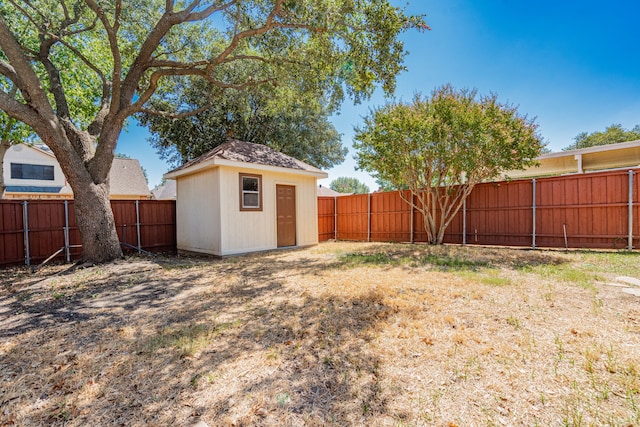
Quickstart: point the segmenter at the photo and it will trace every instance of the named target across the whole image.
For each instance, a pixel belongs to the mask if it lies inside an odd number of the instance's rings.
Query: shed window
[[[54,166],[46,165],[40,165],[16,163],[11,163],[10,167],[11,169],[11,179],[18,179],[43,180],[54,181]]]
[[[240,173],[240,211],[262,211],[262,196],[261,175],[247,174]]]

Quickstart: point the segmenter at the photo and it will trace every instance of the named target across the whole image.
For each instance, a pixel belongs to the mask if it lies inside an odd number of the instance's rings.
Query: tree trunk
[[[113,159],[113,153],[122,123],[117,123],[102,133],[106,136],[101,137],[100,144],[108,144],[111,150],[104,150],[99,158],[97,153],[90,153],[90,148],[96,143],[88,133],[78,130],[69,122],[62,122],[63,126],[57,129],[55,133],[41,133],[49,138],[44,141],[53,151],[74,194],[74,212],[81,237],[82,249],[82,261],[89,263],[102,263],[123,257],[122,251],[117,233],[109,196],[109,172],[111,168]]]
[[[109,183],[96,184],[89,182],[83,185],[74,187],[74,207],[75,215],[82,241],[82,260],[86,262],[100,263],[123,257],[116,230],[114,218],[109,198]]]

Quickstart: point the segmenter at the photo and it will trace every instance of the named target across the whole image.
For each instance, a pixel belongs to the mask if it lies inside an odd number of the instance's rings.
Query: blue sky
[[[395,1],[398,6],[406,5],[408,13],[425,15],[432,30],[423,33],[411,32],[402,36],[409,54],[404,61],[407,71],[398,76],[396,98],[409,101],[415,93],[429,94],[434,87],[450,82],[456,88],[477,88],[480,94],[497,93],[501,101],[517,105],[520,113],[536,118],[540,132],[554,152],[570,144],[578,133],[601,130],[613,123],[619,123],[628,129],[640,123],[640,2],[631,0],[589,1],[552,1],[524,2],[509,0],[423,0],[407,2]],[[138,158],[148,172],[150,187],[154,187],[168,168],[158,157],[146,140],[148,133],[143,129],[131,125],[121,136],[117,151]],[[371,108],[385,104],[386,99],[377,91],[369,101],[356,106],[346,100],[340,114],[331,118],[345,146],[351,148],[354,125],[360,124]],[[332,179],[342,176],[353,176],[365,182],[372,191],[376,189],[375,182],[367,173],[356,171],[352,148],[344,163],[328,171],[329,178],[319,182],[327,187]]]

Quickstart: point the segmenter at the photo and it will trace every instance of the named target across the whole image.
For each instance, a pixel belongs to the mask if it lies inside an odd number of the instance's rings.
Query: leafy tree
[[[592,147],[594,146],[605,145],[616,143],[636,140],[640,140],[640,125],[636,125],[633,129],[629,130],[624,129],[620,124],[612,124],[603,131],[598,131],[590,133],[584,132],[580,133],[574,138],[575,142],[562,150],[568,150]]]
[[[376,178],[376,184],[377,184],[380,191],[384,191],[386,192],[398,190],[407,190],[408,188],[405,184],[400,187],[387,180],[379,178]]]
[[[2,198],[6,189],[4,181],[4,165],[3,160],[6,153],[10,146],[16,143],[27,142],[33,135],[32,130],[26,125],[18,120],[9,116],[0,110],[0,198]],[[0,79],[0,89],[6,92],[8,96],[15,99],[18,95],[17,87],[9,82]]]
[[[6,189],[6,186],[4,180],[4,164],[3,160],[6,153],[10,146],[16,143],[27,142],[32,135],[32,133],[28,127],[21,122],[8,116],[1,111],[0,112],[0,198],[2,198]]]
[[[408,29],[426,27],[421,17],[408,16],[385,0],[298,0],[189,0],[182,2],[170,0],[8,0],[0,3],[0,108],[8,116],[28,125],[54,153],[75,195],[75,213],[82,240],[84,261],[103,262],[122,256],[110,205],[108,177],[119,136],[129,117],[140,112],[178,119],[203,111],[206,105],[194,110],[180,104],[177,94],[193,80],[202,80],[215,87],[242,90],[265,84],[296,88],[296,92],[327,100],[327,106],[336,107],[347,95],[357,102],[368,97],[379,84],[386,93],[391,93],[405,53],[399,34]],[[243,68],[262,71],[244,78],[234,75],[235,64],[244,64]],[[163,110],[152,109],[150,101],[160,99],[165,102]],[[15,97],[9,92],[14,85],[18,89]]]
[[[162,158],[177,166],[203,154],[223,143],[230,137],[265,145],[320,168],[328,168],[343,161],[348,150],[342,146],[340,135],[329,121],[329,109],[319,104],[317,99],[304,99],[306,94],[302,94],[296,99],[290,99],[290,89],[265,85],[241,91],[234,89],[209,87],[197,82],[175,95],[181,105],[188,105],[194,110],[208,104],[207,109],[195,115],[178,119],[143,113],[138,115],[140,122],[149,127],[152,133],[150,141]],[[166,101],[160,99],[152,105],[157,109]]]
[[[330,188],[336,192],[350,194],[348,193],[358,194],[366,194],[370,192],[369,187],[365,184],[361,182],[356,178],[350,177],[340,177],[333,180],[330,184]]]
[[[519,169],[535,163],[534,158],[539,155],[542,143],[533,121],[518,114],[515,107],[498,103],[496,95],[478,96],[475,90],[456,90],[448,84],[434,90],[429,97],[416,96],[411,104],[392,103],[375,110],[365,120],[364,126],[357,128],[354,146],[357,151],[356,158],[359,168],[369,171],[379,180],[390,183],[396,188],[409,188],[410,198],[401,190],[401,197],[424,215],[424,225],[430,244],[442,244],[446,229],[475,185],[498,176],[501,171]]]

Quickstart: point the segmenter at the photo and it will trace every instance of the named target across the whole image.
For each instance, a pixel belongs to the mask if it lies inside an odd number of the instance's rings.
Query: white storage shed
[[[317,179],[326,178],[327,174],[319,169],[265,146],[236,140],[230,140],[207,153],[164,175],[168,179],[175,179],[177,188],[177,247],[179,252],[193,252],[222,256],[287,247],[301,247],[318,244],[317,191]]]

